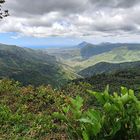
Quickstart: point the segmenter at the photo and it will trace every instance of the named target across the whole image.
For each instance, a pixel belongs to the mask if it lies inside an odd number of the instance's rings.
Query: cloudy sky
[[[6,2],[2,8],[9,9],[10,16],[0,21],[0,42],[9,43],[26,46],[36,46],[43,45],[41,46],[49,45],[56,46],[57,44],[62,45],[72,45],[78,43],[82,41],[88,41],[93,43],[108,42],[140,42],[140,0],[6,0]]]

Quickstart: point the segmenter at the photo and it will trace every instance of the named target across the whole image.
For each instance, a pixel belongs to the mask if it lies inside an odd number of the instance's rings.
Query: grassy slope
[[[106,62],[118,63],[123,62],[129,62],[136,61],[140,60],[140,50],[130,50],[126,47],[120,47],[122,48],[114,49],[111,51],[96,55],[93,56],[88,59],[84,60],[79,56],[80,57],[71,58],[73,59],[63,60],[64,63],[66,63],[72,67],[77,71],[79,71],[93,65],[103,61]],[[75,59],[78,58],[80,59]]]

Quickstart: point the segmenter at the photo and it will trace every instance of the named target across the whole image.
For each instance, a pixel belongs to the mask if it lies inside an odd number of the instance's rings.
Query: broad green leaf
[[[88,92],[96,98],[99,103],[104,104],[105,102],[104,98],[102,93],[96,92],[95,92],[88,90]]]
[[[82,137],[83,135],[83,140],[90,140],[88,134],[84,131],[83,130]]]
[[[76,110],[80,110],[80,109],[83,105],[83,99],[79,96],[77,96],[76,99],[71,99],[72,104],[75,108]]]
[[[85,123],[93,124],[92,120],[91,120],[88,118],[82,118],[77,120],[80,122]]]
[[[65,107],[61,108],[63,109],[64,113],[68,113],[68,112],[70,108],[70,106]]]
[[[104,107],[105,111],[109,112],[111,109],[111,104],[107,102],[108,103],[105,103]]]
[[[128,93],[124,94],[123,97],[122,95],[120,99],[123,103],[124,105],[127,101],[128,103],[129,98],[130,100]]]
[[[55,118],[57,118],[61,120],[65,120],[64,121],[66,120],[66,116],[57,112],[54,112],[52,116]]]
[[[121,87],[121,93],[124,95],[128,93],[128,89],[125,87]]]

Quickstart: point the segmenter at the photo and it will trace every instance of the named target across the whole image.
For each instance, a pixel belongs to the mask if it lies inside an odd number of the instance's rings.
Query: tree
[[[4,19],[2,18],[9,16],[8,10],[3,10],[2,8],[2,4],[6,3],[5,2],[5,0],[0,0],[0,19]]]

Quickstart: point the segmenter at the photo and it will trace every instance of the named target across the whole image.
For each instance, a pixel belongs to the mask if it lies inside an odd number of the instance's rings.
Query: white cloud
[[[98,0],[73,0],[69,1],[65,0],[24,0],[7,0],[5,7],[9,9],[10,12],[10,16],[1,21],[1,25],[0,32],[15,32],[25,36],[45,37],[52,36],[72,36],[81,37],[90,36],[92,37],[99,36],[103,37],[108,36],[112,37],[120,36],[131,36],[136,34],[139,35],[140,31],[140,5],[139,0]]]

